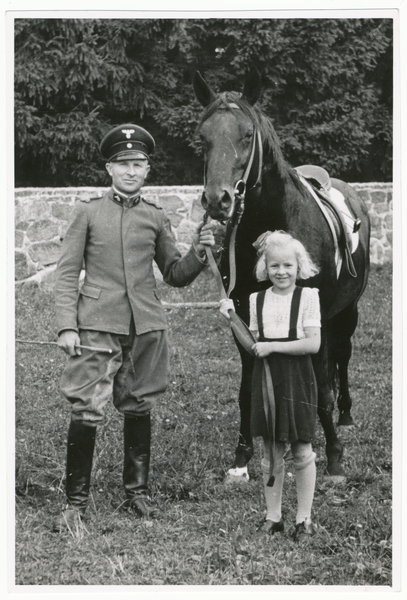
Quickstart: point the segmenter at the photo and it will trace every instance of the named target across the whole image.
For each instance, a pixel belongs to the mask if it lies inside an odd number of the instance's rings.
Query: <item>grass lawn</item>
[[[373,267],[368,287],[360,304],[360,325],[354,337],[354,350],[350,372],[355,428],[339,430],[346,447],[343,463],[348,475],[347,482],[337,486],[324,482],[325,444],[320,425],[314,450],[317,454],[317,483],[312,516],[318,527],[316,535],[306,544],[295,544],[289,535],[296,511],[295,481],[291,459],[287,460],[283,505],[286,531],[271,538],[256,530],[265,512],[258,445],[249,466],[250,482],[236,486],[224,486],[224,476],[233,461],[239,426],[237,396],[240,378],[240,361],[228,325],[215,309],[174,309],[168,311],[172,357],[171,385],[153,416],[152,468],[150,478],[151,492],[162,513],[156,521],[137,519],[120,508],[124,498],[122,487],[122,418],[109,404],[104,424],[98,429],[90,500],[86,520],[76,532],[59,535],[51,533],[51,523],[63,506],[66,438],[70,415],[69,405],[59,392],[59,379],[67,357],[56,347],[16,344],[16,562],[15,581],[17,585],[292,585],[392,586],[392,394],[391,273],[388,268]],[[55,341],[53,294],[36,288],[16,292],[16,338]],[[177,291],[161,285],[163,298],[169,302],[217,300],[216,288],[209,273],[203,273],[189,288]]]

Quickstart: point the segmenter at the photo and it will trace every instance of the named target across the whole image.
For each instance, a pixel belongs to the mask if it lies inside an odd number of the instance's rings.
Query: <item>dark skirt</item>
[[[275,398],[276,413],[275,434],[275,440],[290,443],[300,440],[304,442],[314,441],[317,412],[317,384],[310,355],[299,356],[274,353],[267,358],[270,368]],[[251,432],[253,437],[261,436],[268,439],[268,433],[264,410],[262,385],[263,359],[256,359],[253,372],[253,387],[251,411]]]

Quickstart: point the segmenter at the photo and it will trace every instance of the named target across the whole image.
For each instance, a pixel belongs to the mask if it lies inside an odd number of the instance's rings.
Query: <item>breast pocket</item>
[[[84,283],[79,293],[83,296],[89,297],[94,299],[98,299],[100,295],[101,291],[101,287],[95,286],[91,284]]]

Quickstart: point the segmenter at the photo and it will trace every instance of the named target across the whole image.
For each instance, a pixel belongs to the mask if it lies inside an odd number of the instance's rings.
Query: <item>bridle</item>
[[[258,171],[256,181],[251,189],[262,183],[261,180],[263,157],[263,151],[261,135],[259,130],[255,127],[253,135],[250,155],[242,177],[236,184],[234,192],[235,203],[233,212],[229,220],[231,231],[229,242],[227,245],[229,250],[229,264],[230,274],[227,294],[224,289],[222,279],[218,268],[210,248],[206,248],[207,259],[217,282],[220,294],[222,299],[228,299],[236,284],[236,269],[235,246],[237,231],[239,225],[245,209],[245,199],[247,187],[247,183],[253,164],[257,145],[258,151]],[[206,186],[206,164],[204,170],[204,189]],[[204,217],[205,224],[209,216],[206,210]],[[228,104],[233,108],[240,108],[235,104]]]

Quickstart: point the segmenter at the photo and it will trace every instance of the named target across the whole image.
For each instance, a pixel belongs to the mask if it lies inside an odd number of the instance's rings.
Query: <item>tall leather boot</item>
[[[69,426],[67,448],[66,479],[66,492],[68,503],[67,507],[53,525],[53,531],[61,531],[75,528],[79,521],[85,513],[89,494],[91,473],[96,434],[96,427],[72,420]]]
[[[158,515],[158,509],[152,506],[150,498],[148,496],[148,479],[150,459],[151,425],[150,414],[137,417],[124,416],[124,457],[123,480],[127,500],[127,504],[138,516],[155,517]]]

